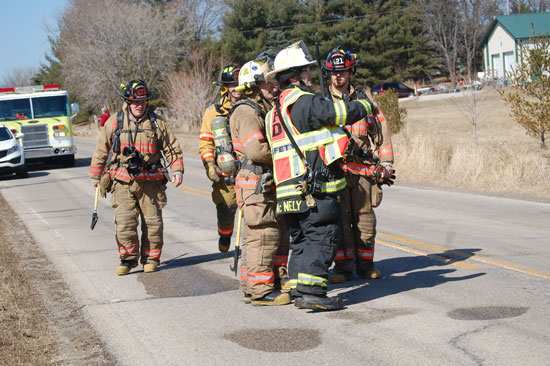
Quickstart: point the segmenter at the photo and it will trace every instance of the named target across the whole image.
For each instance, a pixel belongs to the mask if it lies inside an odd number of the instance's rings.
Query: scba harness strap
[[[132,145],[127,152],[125,149],[127,160],[123,165],[128,165],[126,170],[130,170],[130,165],[132,165],[131,169],[135,175],[139,174],[139,170],[143,169],[150,172],[154,172],[161,169],[167,179],[169,180],[166,164],[163,164],[164,157],[158,148],[160,159],[157,163],[144,163],[142,154]],[[117,125],[114,132],[112,140],[112,152],[121,153],[120,135],[124,132],[128,133],[130,143],[132,143],[132,132],[136,133],[145,131],[143,129],[139,129],[136,121],[136,128],[133,132],[131,129],[124,129],[124,112],[120,110],[117,114]],[[158,127],[157,116],[153,111],[149,110],[145,113],[150,121],[151,129],[157,139],[157,130],[160,132],[162,140],[166,143],[170,150],[172,157],[176,155],[168,142],[162,130]],[[158,138],[155,144],[158,145]],[[122,163],[118,162],[116,163],[119,165]],[[173,161],[169,165],[171,165]]]
[[[258,104],[253,101],[249,99],[243,99],[245,100],[240,100],[235,103],[232,107],[227,116],[227,120],[229,121],[231,116],[236,108],[241,105],[247,105],[254,109],[261,118],[264,119],[266,115],[266,114],[263,110]]]

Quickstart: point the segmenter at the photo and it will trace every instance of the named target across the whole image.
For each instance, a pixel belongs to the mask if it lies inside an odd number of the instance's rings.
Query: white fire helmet
[[[280,51],[277,55],[274,62],[274,70],[267,74],[267,78],[271,78],[280,72],[288,70],[295,67],[297,68],[313,64],[316,62],[312,57],[306,46],[302,41],[298,41]]]
[[[265,77],[272,69],[269,62],[265,62],[262,60],[252,60],[254,61],[249,61],[243,65],[240,71],[238,81],[239,85],[235,90],[242,90],[253,87],[259,84],[259,82],[266,81],[271,81]]]

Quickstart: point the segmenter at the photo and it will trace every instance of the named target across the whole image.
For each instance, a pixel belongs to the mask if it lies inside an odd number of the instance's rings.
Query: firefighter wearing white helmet
[[[340,235],[338,195],[346,184],[343,172],[339,164],[350,141],[341,127],[366,117],[372,110],[371,104],[366,100],[332,102],[315,93],[307,84],[309,66],[315,62],[303,42],[297,42],[279,52],[275,60],[275,69],[266,76],[277,79],[281,91],[273,108],[266,117],[266,132],[273,160],[277,205],[276,213],[284,218],[290,233],[292,254],[288,268],[292,291],[296,307],[318,310],[337,310],[343,308],[343,302],[338,298],[327,297],[328,269],[334,258]]]
[[[289,285],[286,266],[288,260],[289,238],[283,220],[275,216],[275,188],[273,184],[272,165],[272,158],[265,134],[265,115],[272,107],[271,102],[278,94],[278,84],[272,80],[266,79],[266,74],[272,70],[272,59],[267,56],[244,64],[240,72],[238,90],[243,90],[244,98],[235,104],[229,115],[232,140],[235,153],[239,161],[240,168],[235,179],[235,187],[238,206],[242,209],[245,222],[245,238],[243,246],[243,258],[241,266],[241,286],[243,290],[243,300],[254,305],[284,305],[290,303],[290,294],[279,291]]]

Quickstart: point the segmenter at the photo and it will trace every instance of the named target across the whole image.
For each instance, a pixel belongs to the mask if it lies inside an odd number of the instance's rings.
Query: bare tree
[[[550,10],[550,0],[509,0],[510,9],[512,14],[520,13],[539,12],[545,12]]]
[[[58,43],[58,55],[63,67],[63,74],[67,88],[81,100],[84,108],[95,109],[106,103],[112,110],[119,104],[120,84],[136,78],[145,80],[157,95],[161,93],[165,75],[175,70],[178,61],[182,56],[185,48],[193,39],[193,25],[190,20],[189,13],[184,12],[183,0],[169,2],[159,7],[144,3],[136,3],[126,0],[70,0],[65,11],[57,21],[60,32]]]
[[[418,4],[423,14],[422,18],[427,39],[435,48],[439,55],[445,60],[451,81],[453,86],[457,86],[457,75],[456,64],[459,51],[460,33],[460,19],[458,10],[458,4],[459,0],[447,0],[443,1],[437,0],[419,0]]]
[[[495,15],[498,8],[496,1],[484,0],[459,0],[458,4],[458,9],[459,19],[458,23],[460,39],[459,48],[459,54],[463,59],[466,65],[467,78],[470,83],[472,82],[472,75],[475,73],[474,66],[475,59],[479,56],[477,46],[486,29],[488,22]]]
[[[467,121],[472,125],[474,141],[477,145],[477,126],[484,112],[484,105],[486,98],[486,92],[481,90],[484,85],[479,85],[479,88],[464,91],[460,97],[454,96],[447,98],[448,102],[456,108],[465,119]]]
[[[228,9],[228,8],[224,1],[216,0],[187,0],[182,3],[182,11],[191,15],[191,23],[194,28],[194,37],[196,41],[203,39],[216,30],[221,24],[223,15]]]
[[[532,12],[545,12],[549,10],[550,10],[550,0],[528,0],[529,8],[530,8]]]
[[[6,87],[11,87],[31,85],[33,84],[32,77],[37,73],[37,69],[33,67],[15,67],[3,77],[2,81],[2,85]]]
[[[215,98],[217,93],[217,89],[213,84],[215,77],[219,70],[219,66],[215,61],[213,55],[204,55],[201,51],[191,54],[185,65],[180,72],[175,72],[168,76],[167,81],[167,89],[166,98],[167,106],[179,121],[190,130],[195,130],[199,128],[204,111]]]

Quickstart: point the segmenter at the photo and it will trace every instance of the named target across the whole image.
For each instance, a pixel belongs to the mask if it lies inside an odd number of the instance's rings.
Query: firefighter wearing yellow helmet
[[[102,191],[111,192],[111,202],[114,209],[116,240],[121,262],[116,268],[117,275],[125,275],[141,261],[145,273],[156,272],[159,264],[163,245],[163,230],[162,209],[167,204],[166,189],[167,177],[166,168],[171,168],[173,185],[178,186],[182,183],[182,175],[184,170],[181,147],[167,125],[148,106],[148,101],[152,96],[145,81],[135,79],[122,86],[124,103],[122,110],[115,114],[111,115],[99,132],[89,171],[93,186],[97,189],[101,179]],[[141,249],[138,231],[138,223],[141,228]],[[109,166],[107,162],[110,151],[112,155]],[[162,160],[161,152],[166,158],[166,165]]]
[[[291,237],[290,246],[292,250],[288,268],[292,291],[296,307],[318,310],[336,310],[344,308],[339,297],[327,297],[328,270],[334,258],[340,235],[338,195],[345,186],[344,174],[339,165],[349,142],[346,134],[341,126],[360,120],[372,112],[371,104],[365,100],[332,102],[315,93],[310,87],[311,72],[308,68],[315,62],[303,42],[297,42],[279,52],[275,58],[274,69],[267,77],[275,77],[279,84],[281,91],[272,110],[266,115],[266,134],[270,144],[273,162],[277,204],[276,213],[284,218]]]
[[[374,279],[382,277],[379,270],[374,267],[374,258],[376,227],[376,217],[373,209],[380,204],[382,197],[382,184],[392,185],[393,165],[393,151],[390,132],[385,116],[377,106],[370,115],[351,125],[346,126],[352,138],[343,166],[346,173],[346,188],[340,193],[340,204],[342,219],[342,235],[335,259],[334,273],[330,278],[331,283],[340,283],[353,279],[354,270],[361,278]],[[367,99],[366,95],[362,89],[353,87],[351,80],[359,60],[355,54],[341,46],[337,46],[329,53],[323,66],[330,76],[329,92],[333,101]]]
[[[250,302],[254,305],[285,305],[291,302],[290,295],[279,290],[289,283],[286,268],[288,259],[289,241],[288,233],[283,221],[275,216],[275,191],[272,172],[272,158],[265,134],[265,115],[272,107],[272,101],[278,94],[278,84],[273,80],[266,79],[265,75],[272,70],[273,56],[266,55],[261,58],[245,63],[239,72],[239,89],[244,90],[244,98],[235,104],[230,114],[230,125],[233,145],[240,167],[235,180],[235,186],[238,205],[243,212],[245,223],[245,238],[243,246],[243,258],[241,266],[241,285],[243,289],[245,302]]]
[[[203,116],[199,138],[199,151],[207,176],[212,182],[212,200],[216,206],[217,216],[217,229],[219,236],[218,245],[219,251],[223,253],[228,251],[234,226],[235,215],[237,207],[233,182],[231,182],[232,174],[228,174],[223,172],[220,166],[219,153],[232,153],[219,148],[216,148],[212,126],[212,121],[218,117],[221,119],[225,118],[231,109],[234,103],[240,100],[243,92],[235,90],[238,85],[238,78],[240,69],[237,65],[229,64],[222,69],[221,73],[220,80],[214,83],[220,86],[220,98],[207,108]]]

